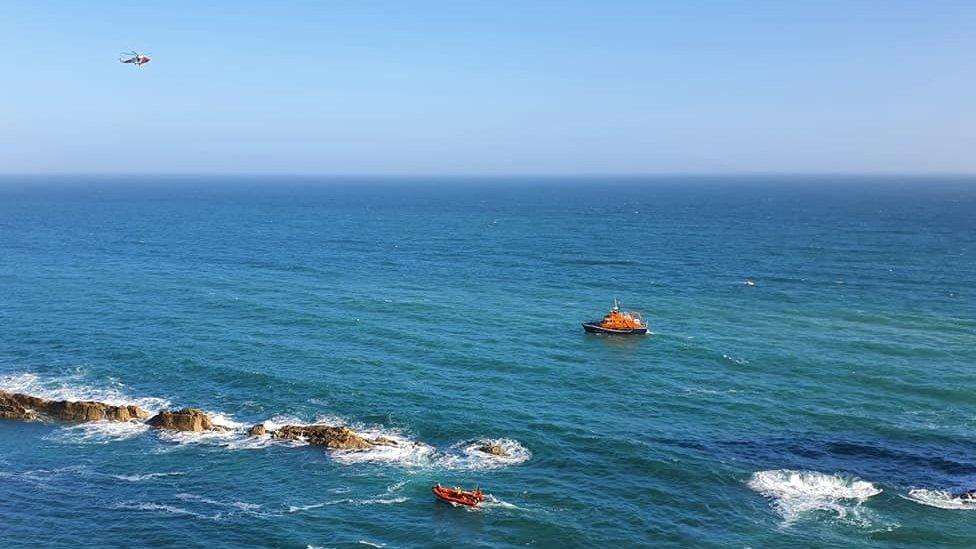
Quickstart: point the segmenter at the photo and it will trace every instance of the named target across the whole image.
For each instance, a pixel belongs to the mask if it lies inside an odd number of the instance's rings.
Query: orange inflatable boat
[[[459,487],[449,488],[436,484],[431,490],[438,499],[451,503],[473,507],[476,506],[484,500],[484,495],[480,488],[473,491],[467,491],[463,490]]]

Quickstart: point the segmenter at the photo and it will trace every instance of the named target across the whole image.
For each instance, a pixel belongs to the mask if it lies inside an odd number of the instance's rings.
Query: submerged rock
[[[13,419],[34,419],[40,416],[66,421],[92,421],[105,420],[125,422],[149,417],[149,413],[137,406],[129,405],[117,406],[95,401],[84,401],[50,400],[23,394],[0,391],[0,418]]]
[[[476,449],[479,451],[488,454],[500,457],[509,457],[509,453],[503,447],[499,445],[487,444],[483,444]]]
[[[304,426],[286,425],[270,434],[276,438],[295,440],[299,439],[304,440],[311,444],[322,446],[332,449],[365,449],[376,445],[347,427],[340,426],[310,425]]]
[[[225,427],[214,424],[211,419],[206,413],[198,409],[186,408],[181,410],[171,411],[164,411],[154,416],[147,421],[148,425],[159,428],[178,431],[202,432],[205,431],[222,431],[227,430]]]
[[[247,435],[253,437],[265,435],[268,433],[264,424],[257,424],[248,429]]]

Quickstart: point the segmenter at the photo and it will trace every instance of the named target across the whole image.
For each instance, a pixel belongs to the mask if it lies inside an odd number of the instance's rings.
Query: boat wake
[[[914,489],[909,491],[908,496],[902,496],[909,500],[920,504],[947,510],[976,510],[976,500],[962,499],[946,491],[922,489]]]
[[[485,494],[485,500],[478,506],[485,509],[493,509],[514,510],[523,511],[525,509],[499,499],[491,494]]]
[[[376,497],[356,499],[357,498],[347,498],[334,500],[301,506],[289,506],[287,513],[298,513],[328,506],[339,505],[351,505],[355,506],[376,505],[389,505],[403,503],[410,499],[401,495],[400,497]]]
[[[818,511],[833,512],[838,518],[851,519],[855,522],[865,522],[860,513],[859,504],[883,491],[871,483],[857,478],[838,474],[829,474],[813,471],[777,470],[755,472],[748,483],[749,487],[764,496],[773,500],[773,508],[787,523],[791,523],[807,513]]]

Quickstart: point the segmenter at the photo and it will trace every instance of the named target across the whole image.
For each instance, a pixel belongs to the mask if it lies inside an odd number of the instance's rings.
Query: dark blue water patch
[[[972,459],[970,450],[973,441],[919,440],[890,441],[809,433],[795,433],[770,439],[723,440],[708,442],[673,440],[668,443],[719,459],[730,459],[751,470],[784,469],[825,472],[845,472],[884,485],[903,490],[920,487],[942,490],[960,491],[976,485],[976,460]]]

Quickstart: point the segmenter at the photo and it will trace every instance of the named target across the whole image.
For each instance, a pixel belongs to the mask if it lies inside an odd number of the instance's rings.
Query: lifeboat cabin
[[[622,334],[646,334],[648,330],[647,324],[638,312],[625,312],[620,310],[618,301],[614,299],[614,305],[608,314],[604,316],[602,320],[598,321],[582,323],[584,330],[589,333]]]

